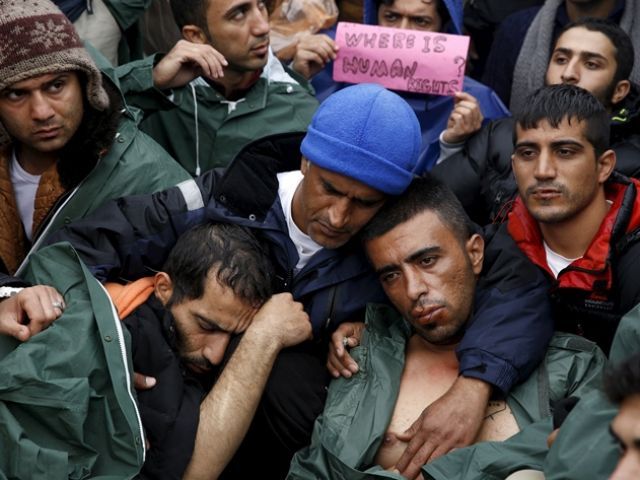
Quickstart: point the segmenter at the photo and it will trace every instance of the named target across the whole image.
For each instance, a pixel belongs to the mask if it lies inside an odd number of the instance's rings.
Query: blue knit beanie
[[[382,192],[392,195],[401,195],[411,182],[421,147],[421,130],[415,114],[410,106],[399,96],[376,84],[358,84],[339,91],[327,98],[315,113],[301,146],[301,152],[310,162],[322,168],[350,177]]]

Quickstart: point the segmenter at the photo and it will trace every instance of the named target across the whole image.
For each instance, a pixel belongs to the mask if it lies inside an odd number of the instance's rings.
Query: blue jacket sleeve
[[[485,262],[476,293],[475,311],[462,341],[457,350],[461,375],[480,379],[493,385],[506,394],[517,383],[527,378],[543,358],[554,329],[548,292],[549,284],[542,272],[520,251],[507,232],[506,225],[489,227],[486,231]]]

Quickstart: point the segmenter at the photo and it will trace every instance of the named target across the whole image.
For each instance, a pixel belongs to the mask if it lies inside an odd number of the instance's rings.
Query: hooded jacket
[[[140,127],[170,153],[194,177],[213,168],[227,166],[231,161],[247,144],[270,135],[285,133],[304,133],[318,105],[307,82],[292,71],[285,68],[270,50],[268,62],[257,81],[247,92],[244,98],[233,101],[228,100],[200,76],[186,85],[164,93],[153,86],[153,66],[162,58],[157,55],[119,67],[116,71],[127,101],[143,110],[145,117]]]
[[[449,186],[457,195],[470,217],[479,224],[486,224],[493,221],[499,221],[507,203],[514,199],[517,193],[517,187],[511,166],[511,157],[513,150],[514,119],[501,119],[487,124],[479,131],[468,139],[462,148],[434,167],[431,173]],[[616,155],[616,171],[633,178],[640,178],[640,90],[637,85],[632,85],[631,91],[611,115],[610,144]]]
[[[124,106],[113,139],[104,139],[104,132],[92,132],[95,136],[95,141],[91,138],[83,141],[83,146],[74,154],[74,158],[63,158],[56,166],[57,172],[44,172],[36,197],[35,226],[31,244],[26,238],[18,212],[8,169],[11,152],[11,145],[0,153],[0,199],[0,223],[4,226],[0,231],[0,272],[15,274],[20,264],[29,253],[37,250],[50,234],[61,227],[85,216],[107,201],[121,196],[154,192],[172,186],[189,177],[186,171],[149,137],[138,130],[139,113],[137,109]],[[106,151],[95,160],[95,166],[69,188],[61,186],[61,179],[76,176],[82,169],[75,161],[90,162],[97,142],[107,145]],[[114,94],[120,97],[117,81],[105,74],[103,80],[110,83],[115,90]]]
[[[396,92],[404,98],[413,109],[420,123],[423,143],[420,157],[415,172],[421,174],[432,169],[440,155],[439,135],[445,130],[449,116],[454,106],[453,97],[421,94],[406,92]],[[509,111],[494,92],[484,85],[465,75],[464,80],[463,91],[472,95],[478,100],[485,122],[509,116]],[[348,85],[344,83],[337,83],[332,80],[333,63],[329,65],[312,79],[312,84],[316,91],[316,96],[321,102],[332,93]],[[462,35],[463,6],[461,0],[437,0],[443,2],[449,13],[451,21],[443,25],[445,33]],[[376,0],[364,0],[364,13],[363,24],[378,25]],[[326,33],[335,38],[335,29]]]
[[[303,303],[312,323],[315,341],[326,341],[335,327],[342,322],[361,320],[366,303],[385,301],[384,294],[356,239],[337,249],[322,249],[313,256],[305,267],[294,275],[298,254],[289,236],[278,193],[277,172],[298,169],[300,162],[300,135],[279,135],[247,147],[226,170],[213,170],[192,181],[154,195],[125,198],[106,206],[92,217],[69,226],[51,241],[68,240],[73,243],[88,266],[100,280],[141,277],[160,267],[181,232],[206,221],[222,221],[247,226],[267,245],[279,278],[278,290],[291,292],[295,299]],[[491,249],[485,252],[484,292],[478,303],[475,318],[458,350],[461,370],[465,375],[482,379],[507,392],[518,379],[525,378],[541,358],[553,329],[543,275],[522,255],[508,235],[495,234]],[[521,313],[514,317],[513,310]]]
[[[382,444],[397,400],[404,366],[406,342],[411,335],[411,329],[398,312],[387,306],[369,305],[367,311],[367,324],[360,345],[350,351],[361,368],[352,378],[338,378],[331,383],[324,412],[315,422],[311,445],[297,453],[292,462],[288,480],[339,479],[361,480],[375,478],[405,478],[383,470],[378,466],[372,466],[377,452]],[[504,442],[484,442],[454,451],[427,464],[422,470],[425,478],[442,480],[504,478],[520,467],[541,468],[547,451],[545,440],[552,428],[550,418],[553,403],[570,396],[580,397],[598,388],[605,357],[593,343],[571,335],[559,334],[552,339],[543,362],[525,382],[517,386],[506,399],[521,432]]]
[[[520,198],[515,201],[507,223],[508,232],[527,257],[547,274],[551,282],[550,296],[552,300],[557,330],[580,334],[596,342],[607,354],[621,317],[640,302],[640,281],[638,274],[640,267],[640,199],[637,194],[640,181],[615,175],[605,184],[605,196],[611,203],[609,210],[583,256],[561,271],[555,280],[547,264],[542,235],[538,224],[528,211]]]

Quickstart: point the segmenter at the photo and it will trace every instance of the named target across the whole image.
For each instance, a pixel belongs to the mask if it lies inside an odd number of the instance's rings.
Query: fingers
[[[211,79],[216,79],[224,76],[224,69],[228,64],[224,56],[210,45],[193,43],[181,39],[173,48],[153,69],[153,76],[154,84],[157,88],[166,89],[185,85],[198,76],[202,75]]]
[[[421,469],[428,461],[436,450],[436,443],[424,442],[422,438],[415,437],[409,444],[396,465],[396,467],[402,475],[408,478],[414,478],[419,474]]]
[[[478,102],[474,97],[464,92],[457,92],[454,98],[455,105],[449,117],[446,130],[443,135],[443,140],[448,143],[454,144],[463,142],[472,134],[479,130],[482,126],[483,116]]]
[[[329,353],[327,361],[327,367],[331,375],[336,378],[341,375],[348,378],[359,371],[359,367],[347,351],[347,348],[352,348],[360,345],[360,340],[364,327],[364,323],[360,322],[347,322],[340,325],[332,335],[329,347]]]
[[[156,379],[153,377],[140,374],[134,372],[133,378],[134,386],[135,390],[148,390],[154,387],[156,383]]]
[[[18,310],[16,310],[16,322],[21,323],[28,322],[29,336],[35,335],[46,328],[61,315],[66,307],[63,296],[55,289],[49,286],[39,285],[22,290],[17,296],[18,304]]]
[[[299,40],[292,66],[296,71],[304,76],[308,79],[314,75],[329,62],[335,59],[338,51],[338,47],[332,39],[326,35],[322,34],[310,34],[304,36]]]
[[[331,375],[335,378],[337,378],[341,375],[347,378],[351,378],[352,375],[358,372],[359,368],[354,359],[345,351],[341,357],[339,357],[334,354],[330,353],[327,362],[327,367]]]

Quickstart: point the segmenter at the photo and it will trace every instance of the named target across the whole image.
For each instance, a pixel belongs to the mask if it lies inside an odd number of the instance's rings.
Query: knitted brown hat
[[[48,0],[0,0],[0,91],[13,84],[35,76],[56,72],[73,71],[80,71],[86,75],[87,83],[87,99],[91,106],[100,111],[108,107],[109,99],[103,87],[101,74],[85,49],[72,24],[56,6]],[[10,137],[0,122],[0,146],[10,143]]]

